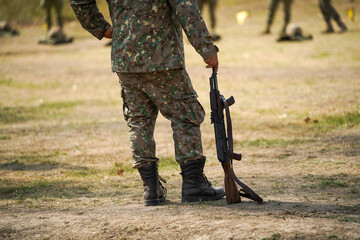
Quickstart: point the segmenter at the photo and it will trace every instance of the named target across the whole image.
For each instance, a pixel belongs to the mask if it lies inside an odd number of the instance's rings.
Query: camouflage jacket
[[[107,0],[113,25],[112,48],[112,70],[115,72],[130,72],[134,73],[139,72],[149,72],[164,71],[170,69],[184,68],[184,49],[182,35],[182,28],[197,52],[205,59],[206,59],[217,53],[218,49],[213,43],[199,10],[196,0]],[[103,37],[104,33],[111,25],[107,22],[99,11],[96,4],[96,0],[70,0],[71,5],[82,26],[93,35],[99,39]]]

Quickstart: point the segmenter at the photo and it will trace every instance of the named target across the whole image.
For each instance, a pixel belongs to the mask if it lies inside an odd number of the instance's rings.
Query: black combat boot
[[[225,196],[225,192],[223,188],[219,187],[212,187],[210,182],[207,179],[203,172],[204,167],[206,159],[204,156],[202,159],[198,160],[190,161],[185,162],[187,163],[180,164],[181,170],[181,174],[183,179],[182,190],[182,202],[187,202],[208,201],[219,200]]]
[[[144,197],[145,205],[148,206],[153,206],[158,205],[164,202],[166,197],[166,192],[167,192],[165,187],[163,187],[159,180],[161,179],[158,174],[158,162],[154,162],[150,164],[150,165],[139,168],[138,170],[142,179],[144,188]]]

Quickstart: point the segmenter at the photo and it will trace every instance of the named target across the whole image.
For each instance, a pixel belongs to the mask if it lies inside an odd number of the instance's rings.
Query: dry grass
[[[43,32],[38,26],[22,28],[20,37],[0,39],[0,210],[0,239],[139,239],[360,239],[360,151],[360,64],[359,21],[352,23],[345,19],[350,29],[350,33],[327,36],[319,34],[324,24],[318,13],[317,4],[309,1],[295,1],[293,21],[315,36],[313,41],[297,43],[277,43],[275,33],[269,36],[259,36],[265,21],[266,4],[248,1],[235,2],[229,1],[230,7],[220,5],[219,23],[218,31],[224,39],[217,44],[220,50],[219,88],[226,97],[233,95],[237,103],[231,108],[234,128],[235,147],[245,155],[243,160],[234,164],[240,178],[264,198],[265,203],[260,205],[247,201],[234,205],[228,205],[223,201],[212,203],[180,204],[181,180],[178,166],[175,162],[170,123],[160,116],[156,128],[156,138],[161,175],[167,180],[169,202],[165,206],[146,208],[142,205],[142,188],[138,173],[131,169],[131,157],[126,124],[123,119],[119,85],[116,76],[110,70],[109,48],[104,47],[105,42],[93,39],[74,22],[66,26],[67,33],[76,39],[74,44],[54,47],[37,45],[37,39]],[[200,100],[208,114],[202,127],[204,151],[208,158],[206,173],[214,185],[222,185],[222,170],[215,157],[213,130],[209,117],[208,80],[211,71],[205,69],[201,59],[186,41],[188,70]],[[236,25],[234,13],[244,9],[250,11],[250,17],[243,27]],[[273,32],[280,30],[282,14],[279,10]],[[343,16],[346,5],[340,9]],[[118,170],[125,170],[120,176]]]

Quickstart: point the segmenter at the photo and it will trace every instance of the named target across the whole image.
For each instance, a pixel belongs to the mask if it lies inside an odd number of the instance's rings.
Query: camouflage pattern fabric
[[[215,29],[216,25],[216,20],[215,11],[217,3],[217,0],[197,0],[201,13],[203,10],[204,4],[208,4],[209,8],[209,12],[211,23],[211,29]]]
[[[291,8],[292,0],[270,0],[269,3],[269,10],[267,22],[270,26],[273,23],[274,17],[278,6],[280,2],[283,2],[284,6],[284,23],[285,25],[289,23],[291,18]]]
[[[320,0],[318,1],[319,7],[326,22],[330,22],[331,18],[338,22],[341,19],[339,14],[338,13],[332,5],[330,0]]]
[[[155,123],[159,110],[165,118],[170,119],[172,129],[175,148],[175,157],[178,163],[183,163],[189,160],[196,160],[202,158],[202,148],[200,126],[204,119],[205,113],[203,108],[197,99],[197,94],[193,88],[189,77],[187,73],[184,69],[176,69],[161,72],[147,73],[118,73],[122,90],[122,95],[124,106],[124,117],[130,129],[130,134],[131,148],[134,160],[133,167],[138,168],[148,165],[152,161],[157,161],[154,137],[154,131]]]
[[[50,30],[52,26],[52,22],[51,9],[54,8],[55,10],[57,20],[58,26],[59,24],[60,30],[63,26],[63,21],[62,17],[61,12],[63,5],[63,1],[61,0],[41,0],[40,5],[42,7],[45,9],[45,14],[46,12],[45,18],[45,22],[47,25],[47,29]]]
[[[206,60],[217,53],[217,49],[213,44],[211,37],[201,16],[196,0],[107,0],[109,7],[113,27],[112,56],[112,68],[113,72],[132,73],[166,71],[172,69],[184,68],[184,49],[182,35],[182,28],[197,52]],[[98,9],[95,0],[70,0],[70,3],[77,17],[84,28],[100,40],[103,37],[104,33],[110,26]]]

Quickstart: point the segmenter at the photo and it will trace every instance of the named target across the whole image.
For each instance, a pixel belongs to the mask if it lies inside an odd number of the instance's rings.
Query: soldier
[[[217,0],[197,0],[198,5],[201,12],[203,11],[203,8],[204,4],[208,4],[209,8],[209,12],[211,24],[211,35],[214,41],[220,40],[220,36],[215,33],[216,21],[216,17],[215,12],[217,4]]]
[[[202,148],[200,126],[204,119],[205,112],[197,99],[196,93],[192,86],[190,79],[185,69],[184,58],[184,52],[182,28],[195,49],[203,58],[208,68],[214,67],[218,68],[217,48],[213,43],[199,11],[196,0],[160,0],[156,1],[146,0],[107,0],[113,26],[108,23],[98,9],[94,0],[70,0],[70,4],[83,27],[99,39],[106,38],[112,38],[112,70],[118,74],[122,92],[124,117],[129,127],[130,138],[133,161],[133,167],[139,171],[144,187],[144,195],[145,205],[157,205],[165,201],[166,195],[166,190],[159,181],[158,166],[153,135],[156,118],[159,111],[164,116],[171,121],[175,148],[175,157],[181,168],[182,182],[182,201],[219,200],[226,194],[222,188],[214,188],[204,175],[203,170],[205,163]]]
[[[284,5],[284,23],[281,34],[285,34],[286,33],[286,29],[288,24],[289,24],[291,16],[291,5],[293,1],[291,0],[270,0],[269,2],[269,6],[267,24],[265,30],[264,29],[263,34],[270,34],[270,29],[273,22],[274,16],[280,1],[282,1]]]
[[[59,27],[59,31],[62,31],[63,26],[63,22],[61,13],[63,5],[63,4],[62,0],[41,0],[40,5],[43,9],[44,8],[46,14],[45,18],[45,22],[47,26],[47,31],[51,31],[50,30],[52,26],[52,22],[51,9],[54,8],[56,13],[57,21]]]
[[[12,25],[9,22],[5,21],[0,21],[0,37],[8,35],[9,36],[15,36],[19,35],[18,29],[17,31],[14,27],[13,29]]]
[[[332,5],[331,2],[331,0],[320,0],[318,1],[320,9],[326,23],[326,29],[322,32],[326,34],[330,33],[334,33],[334,30],[331,22],[331,18],[336,21],[336,22],[340,28],[340,32],[344,32],[347,31],[347,27],[346,26],[341,19],[341,17],[340,16]]]

